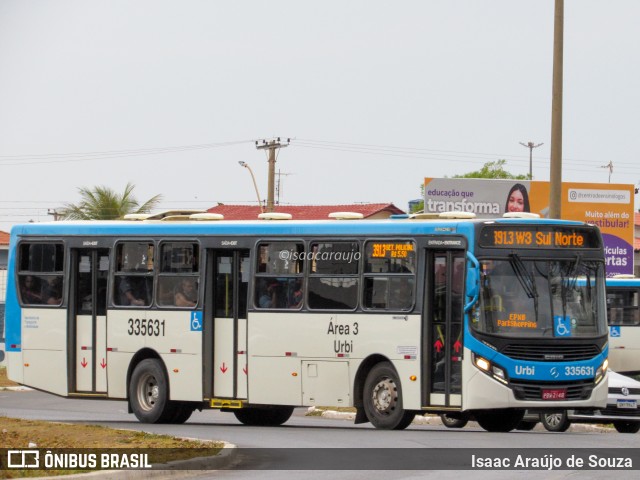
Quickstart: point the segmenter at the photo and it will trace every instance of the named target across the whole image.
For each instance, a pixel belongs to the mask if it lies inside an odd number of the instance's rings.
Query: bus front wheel
[[[367,376],[364,386],[364,408],[367,418],[375,428],[389,430],[402,430],[411,424],[415,416],[415,412],[407,411],[402,408],[402,394],[401,385],[394,368],[389,362],[381,362],[374,366]]]
[[[173,405],[169,400],[168,382],[162,366],[158,360],[154,359],[144,359],[136,366],[130,379],[129,392],[131,409],[140,422],[147,423],[164,423],[171,420],[175,414],[175,409]]]

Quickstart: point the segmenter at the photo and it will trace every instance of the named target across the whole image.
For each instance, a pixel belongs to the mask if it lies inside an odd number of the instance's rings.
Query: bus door
[[[463,250],[427,250],[427,276],[425,297],[425,322],[423,329],[427,343],[424,347],[427,377],[425,397],[428,406],[461,407],[462,403],[461,392],[463,344],[463,308],[465,255]]]
[[[249,250],[212,250],[208,256],[207,275],[211,280],[207,283],[212,286],[207,293],[208,303],[213,306],[211,314],[213,318],[212,338],[205,335],[205,341],[213,344],[211,369],[213,385],[205,387],[205,392],[211,391],[213,397],[247,399],[247,301],[249,277]],[[204,351],[211,351],[207,347]]]
[[[71,249],[72,267],[72,278],[69,303],[71,345],[70,354],[70,391],[80,393],[107,393],[106,312],[109,259],[109,249]]]

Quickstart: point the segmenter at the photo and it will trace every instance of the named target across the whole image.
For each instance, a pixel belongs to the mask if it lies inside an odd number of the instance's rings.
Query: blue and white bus
[[[611,368],[615,371],[630,376],[640,376],[640,278],[620,275],[606,280],[608,321],[609,325],[610,359]]]
[[[253,221],[225,221],[211,214],[159,215],[136,221],[38,223],[16,226],[11,232],[6,313],[6,344],[9,379],[66,398],[127,399],[131,412],[143,423],[182,423],[197,409],[214,408],[233,413],[242,424],[279,425],[287,421],[296,406],[339,406],[356,408],[356,423],[370,422],[378,429],[404,429],[418,413],[470,413],[488,431],[510,431],[518,425],[525,409],[590,408],[606,404],[608,339],[605,296],[605,268],[602,239],[596,226],[575,222],[526,218],[472,219],[462,213],[443,213],[437,218],[305,221],[264,219]]]

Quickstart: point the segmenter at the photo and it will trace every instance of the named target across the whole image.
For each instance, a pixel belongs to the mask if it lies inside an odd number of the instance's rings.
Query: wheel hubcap
[[[396,388],[394,382],[389,379],[383,379],[373,388],[372,397],[373,403],[377,411],[381,413],[388,414],[394,409],[397,401]]]
[[[138,396],[139,404],[144,410],[149,411],[153,409],[160,396],[160,391],[154,376],[150,375],[147,375],[139,380]]]

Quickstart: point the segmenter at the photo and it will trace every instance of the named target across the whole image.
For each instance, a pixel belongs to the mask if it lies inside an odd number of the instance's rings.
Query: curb
[[[575,422],[571,424],[570,429],[574,431],[594,431],[604,433],[612,433],[616,431],[614,429],[605,427],[599,424],[581,423]],[[353,421],[355,418],[355,413],[349,412],[341,412],[330,410],[323,410],[320,416],[324,418],[342,420],[349,420]],[[411,424],[423,425],[444,426],[440,420],[439,415],[427,416],[416,415],[416,416]],[[307,414],[315,413],[318,410],[314,407],[308,407]],[[469,426],[480,428],[476,422],[470,421]],[[463,429],[450,429],[453,430],[465,430]]]

